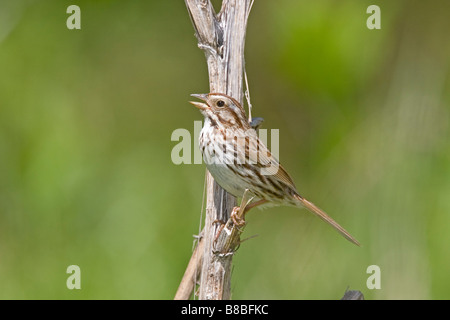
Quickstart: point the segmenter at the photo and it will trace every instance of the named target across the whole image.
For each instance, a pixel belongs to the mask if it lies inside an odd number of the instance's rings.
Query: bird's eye
[[[218,100],[220,101],[217,101],[216,105],[219,107],[223,107],[225,104],[226,103],[222,100]]]

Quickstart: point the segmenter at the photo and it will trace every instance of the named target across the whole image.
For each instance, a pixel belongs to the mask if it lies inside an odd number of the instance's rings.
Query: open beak
[[[196,107],[201,110],[205,110],[205,109],[209,108],[208,104],[200,102],[190,101],[189,102]],[[190,95],[201,100],[206,101],[208,94],[192,94]]]

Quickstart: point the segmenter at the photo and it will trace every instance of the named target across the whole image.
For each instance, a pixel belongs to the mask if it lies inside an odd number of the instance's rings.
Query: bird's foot
[[[238,212],[240,211],[240,207],[234,207],[231,213],[230,217],[233,222],[237,227],[241,227],[245,225],[246,223],[244,219],[239,217]]]

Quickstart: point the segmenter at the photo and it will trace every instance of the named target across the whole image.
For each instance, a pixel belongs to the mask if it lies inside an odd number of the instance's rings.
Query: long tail
[[[360,243],[352,236],[341,226],[329,216],[322,210],[312,203],[304,198],[300,196],[296,196],[296,199],[300,201],[301,205],[306,208],[311,212],[313,213],[326,222],[334,228],[343,236],[348,240],[356,245],[360,246]]]

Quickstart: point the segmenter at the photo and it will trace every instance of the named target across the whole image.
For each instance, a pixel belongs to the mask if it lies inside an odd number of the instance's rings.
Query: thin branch
[[[198,46],[204,50],[208,67],[209,79],[209,91],[224,93],[233,97],[241,103],[243,102],[243,81],[245,36],[248,17],[253,0],[223,0],[220,12],[216,15],[210,0],[185,0],[186,5],[198,40]],[[215,221],[228,221],[231,213],[236,204],[236,199],[231,195],[225,192],[214,180],[208,172],[207,177],[207,195],[204,234],[204,246],[200,282],[200,290],[199,299],[231,299],[231,278],[232,254],[225,256],[220,256],[212,252],[220,226]]]
[[[202,259],[203,255],[204,246],[204,242],[202,237],[200,237],[192,255],[181,282],[175,295],[174,300],[188,300],[190,297],[194,289],[201,270]]]
[[[252,117],[252,106],[250,96],[250,89],[249,89],[247,73],[244,66],[244,74],[246,90],[245,91],[245,96],[247,101],[248,109],[248,120],[250,124],[251,124],[253,120]]]

